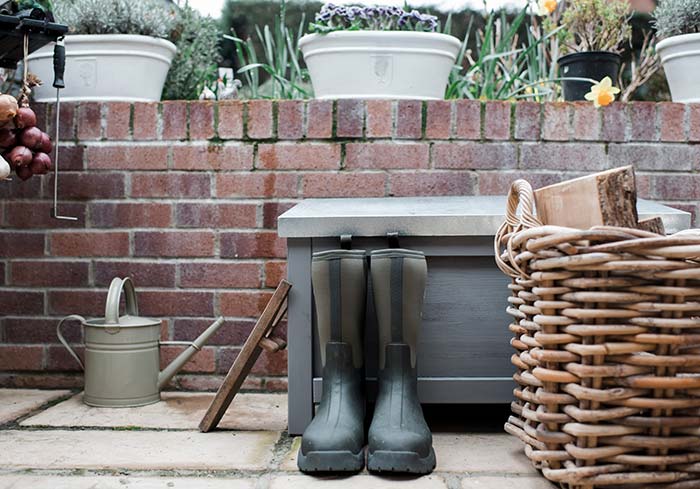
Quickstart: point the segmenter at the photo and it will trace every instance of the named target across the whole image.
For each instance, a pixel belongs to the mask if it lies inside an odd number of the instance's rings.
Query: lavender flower
[[[409,12],[395,6],[370,6],[366,7],[356,6],[340,6],[327,2],[315,16],[315,23],[311,24],[311,30],[322,33],[340,30],[405,30],[433,32],[439,27],[437,17],[414,10]]]

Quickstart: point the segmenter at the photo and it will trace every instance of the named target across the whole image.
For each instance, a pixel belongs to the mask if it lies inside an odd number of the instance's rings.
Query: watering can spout
[[[158,389],[161,390],[172,378],[189,360],[208,340],[220,327],[224,323],[224,319],[220,317],[213,323],[197,338],[191,343],[189,347],[174,359],[158,376]]]

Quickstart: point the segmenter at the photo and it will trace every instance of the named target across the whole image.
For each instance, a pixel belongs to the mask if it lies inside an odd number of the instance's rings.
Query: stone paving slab
[[[543,477],[490,477],[480,476],[478,477],[466,478],[462,480],[462,488],[465,489],[555,489],[558,487],[548,481]]]
[[[273,478],[268,488],[273,489],[311,489],[315,488],[334,489],[353,489],[357,488],[368,489],[447,489],[447,485],[441,477],[434,475],[419,477],[383,477],[364,475],[359,475],[348,477],[316,477],[301,475],[292,475]]]
[[[491,472],[499,474],[515,474],[538,475],[523,452],[521,441],[505,433],[481,433],[477,434],[463,433],[435,433],[433,437],[437,460],[437,472]],[[296,436],[289,451],[281,462],[280,469],[286,471],[297,471],[296,460],[301,438]]]
[[[86,476],[82,477],[72,476],[7,475],[0,477],[0,489],[140,489],[255,489],[254,481],[241,479],[196,477],[181,477],[177,478],[169,477],[124,477],[102,476]]]
[[[267,468],[272,458],[274,446],[279,437],[278,432],[214,432],[210,433],[165,431],[100,430],[82,431],[56,430],[0,430],[0,450],[3,468],[71,469],[185,470],[261,470]]]
[[[24,389],[0,389],[0,424],[4,424],[10,422],[39,408],[43,405],[55,399],[68,395],[71,392],[67,390],[46,390]]]
[[[206,410],[214,397],[214,393],[170,392],[163,392],[162,401],[151,405],[133,408],[96,408],[85,405],[82,401],[82,393],[75,396],[23,421],[21,426],[82,427],[108,427],[113,428],[135,426],[143,428],[178,429],[196,430]],[[244,393],[236,396],[219,425],[220,429],[251,431],[284,431],[287,426],[287,395],[281,394]]]

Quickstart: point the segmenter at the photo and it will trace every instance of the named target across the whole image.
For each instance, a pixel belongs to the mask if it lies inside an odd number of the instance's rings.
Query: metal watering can
[[[160,400],[160,391],[185,364],[223,324],[223,318],[219,318],[192,342],[174,341],[160,341],[161,321],[138,316],[137,298],[132,279],[113,278],[108,292],[104,318],[86,319],[78,315],[70,315],[60,321],[57,327],[58,338],[80,365],[85,374],[84,403],[99,407],[134,407],[154,403]],[[84,329],[85,365],[63,337],[61,327],[64,322],[71,319],[80,320]],[[178,356],[160,373],[159,348],[160,344],[186,344],[190,346]],[[122,291],[125,295],[126,315],[120,317],[119,310]]]

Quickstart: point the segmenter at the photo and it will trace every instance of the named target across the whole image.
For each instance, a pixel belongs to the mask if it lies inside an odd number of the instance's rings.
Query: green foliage
[[[175,24],[175,10],[160,0],[54,0],[54,14],[58,22],[66,24],[70,27],[70,32],[74,34],[136,34],[162,38],[168,38]]]
[[[654,11],[655,25],[658,35],[663,38],[678,35],[693,33],[700,33],[700,0],[662,0]]]
[[[166,80],[163,92],[163,99],[185,100],[197,99],[205,85],[209,85],[218,78],[218,63],[221,59],[219,47],[222,36],[218,22],[210,17],[202,15],[186,4],[179,9],[175,26],[171,38],[177,47],[177,51]]]
[[[561,25],[565,26],[560,37],[562,44],[571,52],[594,51],[602,51],[621,52],[630,41],[632,36],[632,28],[630,22],[633,12],[628,0],[571,0],[565,3],[564,10],[561,16]]]
[[[296,30],[287,26],[286,11],[286,2],[282,0],[279,14],[274,20],[273,26],[266,25],[262,27],[256,26],[255,30],[257,41],[262,47],[262,55],[258,55],[256,45],[250,37],[245,39],[235,36],[224,36],[235,43],[237,65],[241,67],[237,72],[243,76],[243,94],[253,98],[297,99],[310,97],[311,91],[308,81],[308,71],[302,67],[303,60],[298,44],[306,28],[306,16],[302,15]],[[267,84],[261,75],[261,71],[269,77]]]
[[[436,16],[422,13],[416,10],[410,10],[408,6],[402,8],[394,6],[342,6],[327,2],[314,17],[314,22],[310,24],[310,31],[323,34],[328,32],[354,30],[405,31],[434,32],[439,24]]]

